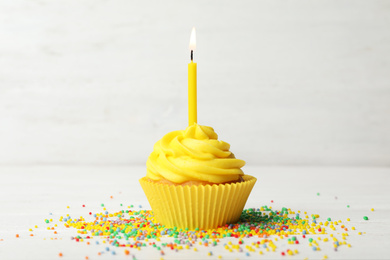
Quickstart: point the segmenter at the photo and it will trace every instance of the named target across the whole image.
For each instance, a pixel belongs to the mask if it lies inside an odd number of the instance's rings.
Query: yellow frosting
[[[167,134],[154,145],[154,150],[150,155],[147,161],[147,177],[156,181],[163,179],[176,183],[182,183],[188,181],[203,181],[213,183],[221,183],[238,180],[244,173],[240,168],[245,165],[244,160],[236,159],[233,153],[229,151],[230,146],[228,143],[218,140],[218,136],[211,127],[195,124],[183,130],[174,131]]]

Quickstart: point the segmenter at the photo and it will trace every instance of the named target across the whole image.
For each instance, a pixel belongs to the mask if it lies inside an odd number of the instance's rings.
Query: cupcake
[[[218,140],[218,136],[211,127],[194,124],[184,130],[174,131],[167,134],[154,145],[154,149],[147,161],[147,172],[146,177],[141,178],[140,182],[154,213],[156,221],[168,227],[188,228],[193,229],[197,228],[206,229],[215,228],[222,225],[237,222],[240,216],[249,195],[256,181],[254,177],[244,174],[241,169],[245,164],[244,160],[236,159],[233,153],[229,151],[230,145],[223,141]]]

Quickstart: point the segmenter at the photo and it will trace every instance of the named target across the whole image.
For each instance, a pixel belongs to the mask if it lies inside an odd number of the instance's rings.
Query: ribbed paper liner
[[[140,180],[141,185],[152,208],[156,221],[168,227],[173,227],[195,229],[195,228],[206,229],[215,228],[224,224],[237,222],[240,216],[251,191],[256,181],[253,176],[245,175],[243,177],[244,181],[239,183],[212,185],[176,185],[162,184],[151,182],[145,177]]]

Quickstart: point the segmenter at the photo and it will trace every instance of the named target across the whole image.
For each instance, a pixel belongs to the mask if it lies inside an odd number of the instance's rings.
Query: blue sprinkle
[[[108,214],[108,211],[105,211],[105,214]]]
[[[116,254],[115,251],[111,251],[112,255],[115,255]]]
[[[49,215],[52,215],[52,213],[49,213]]]
[[[142,205],[139,205],[139,208],[142,208]]]
[[[106,251],[109,251],[110,250],[109,247],[106,247]]]
[[[250,255],[247,251],[246,256],[250,256]]]
[[[318,249],[314,246],[312,247],[313,251],[316,251]]]
[[[99,243],[99,241],[96,241],[97,246]]]
[[[210,251],[209,254],[212,255],[213,255],[212,251]]]
[[[303,230],[302,234],[303,232],[304,236],[306,234],[306,230]]]

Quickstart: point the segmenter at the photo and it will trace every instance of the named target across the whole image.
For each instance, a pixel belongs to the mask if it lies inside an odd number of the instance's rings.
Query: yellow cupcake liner
[[[225,184],[203,185],[176,185],[162,184],[149,181],[146,177],[139,179],[140,183],[152,208],[156,221],[167,227],[173,227],[194,229],[196,228],[205,229],[209,229],[228,224],[237,222],[240,216],[251,191],[256,181],[255,177],[248,175],[243,175],[244,182]]]

